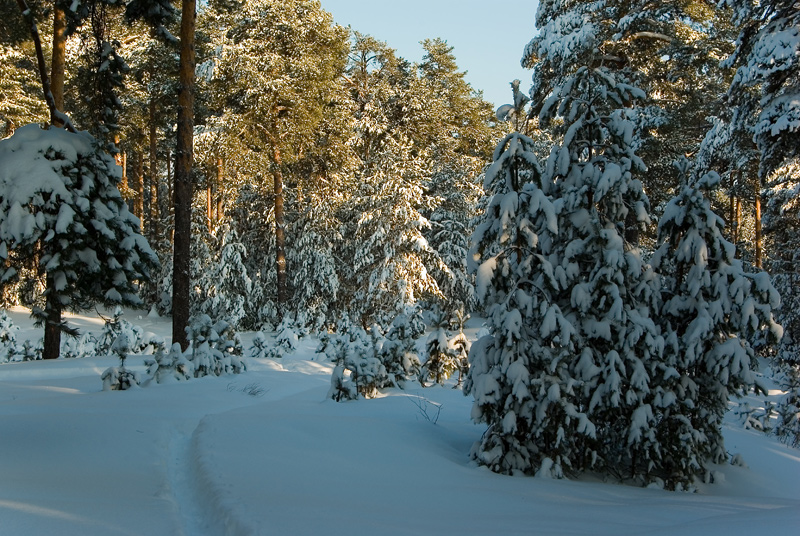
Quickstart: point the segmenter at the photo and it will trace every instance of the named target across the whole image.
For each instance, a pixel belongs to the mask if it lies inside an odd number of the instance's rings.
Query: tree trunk
[[[120,190],[128,189],[127,161],[127,152],[122,150],[121,157],[122,177],[120,186]]]
[[[216,188],[216,215],[217,221],[221,220],[223,216],[223,200],[222,196],[223,188],[224,166],[223,159],[218,157],[217,160]]]
[[[206,189],[206,207],[207,227],[210,233],[213,228],[213,219],[214,221],[213,212],[213,188],[210,180],[209,179]]]
[[[53,33],[51,65],[50,88],[56,109],[63,112],[64,110],[64,89],[66,57],[66,38],[65,34],[66,26],[66,16],[64,11],[56,5],[54,5],[53,14]]]
[[[151,97],[149,105],[149,140],[150,144],[149,153],[150,206],[150,239],[152,243],[156,243],[158,239],[160,211],[158,209],[158,188],[159,182],[157,169],[158,165],[157,156],[157,136],[156,119],[155,115],[156,111],[156,105],[155,100]]]
[[[285,223],[283,185],[283,181],[281,169],[282,161],[280,149],[275,145],[273,145],[273,156],[274,200],[276,255],[277,293],[277,306],[279,319],[283,317],[285,306],[288,301],[287,274],[286,270],[285,247]]]
[[[755,196],[755,264],[757,268],[762,269],[762,238],[761,215],[761,202],[760,179],[756,179]]]
[[[180,64],[179,77],[180,87],[178,99],[179,108],[178,117],[174,190],[173,194],[175,214],[173,266],[173,328],[172,333],[173,343],[178,342],[184,350],[188,347],[186,328],[188,324],[190,309],[190,259],[192,187],[191,172],[193,160],[193,123],[195,72],[195,50],[194,46],[196,6],[196,0],[182,0],[182,8],[180,34]]]
[[[46,299],[45,313],[46,317],[44,331],[43,352],[42,359],[54,359],[58,358],[60,354],[61,324],[62,308],[55,295],[52,279],[49,275],[46,279],[47,288],[51,290]]]
[[[135,155],[135,167],[134,188],[135,192],[134,207],[134,213],[141,223],[140,229],[144,229],[144,155],[137,152]]]

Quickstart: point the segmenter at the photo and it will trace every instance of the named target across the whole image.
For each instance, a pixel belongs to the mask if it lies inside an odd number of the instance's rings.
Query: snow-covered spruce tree
[[[721,463],[727,459],[721,429],[722,421],[732,395],[741,394],[755,385],[756,356],[749,342],[756,331],[766,330],[772,340],[780,337],[781,329],[773,320],[772,311],[778,304],[779,298],[766,273],[746,273],[740,260],[734,258],[734,246],[722,236],[723,221],[711,209],[709,198],[719,183],[719,174],[707,172],[691,185],[685,185],[667,206],[659,225],[658,247],[652,259],[653,268],[661,274],[663,303],[660,319],[667,342],[663,361],[657,372],[658,382],[653,387],[655,409],[660,417],[655,430],[661,457],[655,473],[670,487],[689,486],[695,477],[707,478],[708,463]],[[684,177],[688,177],[689,163],[685,160],[679,163]]]
[[[225,374],[238,374],[246,370],[246,366],[241,357],[242,350],[238,337],[230,325],[224,321],[213,322],[208,315],[199,315],[192,319],[187,329],[187,337],[191,344],[190,355],[191,367],[195,377],[199,377],[211,375],[218,376]]]
[[[765,226],[771,246],[768,263],[784,303],[777,317],[787,330],[777,355],[785,370],[787,397],[779,406],[780,420],[777,432],[783,433],[787,424],[791,427],[787,434],[797,440],[797,401],[800,397],[798,390],[800,371],[800,354],[797,349],[800,332],[796,305],[800,299],[796,261],[798,257],[797,228],[797,181],[800,157],[800,11],[793,0],[780,0],[751,2],[742,0],[720,0],[720,4],[732,7],[734,23],[741,28],[735,51],[727,63],[737,69],[728,93],[728,100],[735,112],[729,129],[751,136],[757,147],[759,159],[759,179],[766,188],[767,206]]]
[[[379,387],[393,386],[403,389],[407,380],[419,378],[421,364],[417,349],[417,341],[425,332],[425,324],[420,306],[407,306],[404,311],[397,314],[393,320],[381,347],[376,347],[376,351],[382,362],[388,377],[386,384]]]
[[[455,348],[451,346],[447,331],[450,325],[450,320],[447,314],[439,313],[433,320],[432,324],[434,328],[427,338],[425,352],[426,359],[420,369],[419,381],[424,388],[428,380],[432,380],[437,384],[442,385],[455,371],[460,369],[459,354]]]
[[[384,341],[380,326],[374,325],[368,331],[346,320],[339,324],[339,333],[329,334],[323,337],[317,352],[324,354],[336,364],[331,377],[331,386],[327,396],[337,401],[354,400],[361,396],[368,398],[374,397],[380,388],[389,385],[389,377],[381,359],[378,355]]]
[[[558,237],[553,255],[554,276],[558,283],[561,312],[574,328],[568,378],[576,399],[575,408],[589,419],[581,424],[582,434],[566,433],[570,441],[581,441],[560,466],[573,472],[591,469],[639,482],[648,479],[660,460],[654,428],[658,421],[651,388],[663,350],[663,340],[651,316],[657,309],[657,281],[638,248],[638,233],[649,220],[649,204],[638,176],[647,169],[636,153],[639,137],[635,122],[637,111],[634,106],[645,99],[645,93],[634,85],[637,75],[613,52],[617,41],[612,21],[627,16],[628,3],[609,0],[579,3],[553,0],[541,2],[536,16],[540,32],[527,46],[523,62],[534,67],[531,110],[542,128],[550,127],[557,142],[546,163],[546,183],[555,182],[558,211]]]
[[[422,158],[414,155],[409,142],[397,143],[390,140],[374,163],[370,176],[366,177],[355,197],[350,213],[356,220],[347,222],[352,232],[354,249],[352,253],[353,269],[348,285],[352,290],[349,311],[361,317],[363,326],[376,322],[385,325],[398,313],[422,300],[434,303],[443,298],[433,273],[447,270],[437,252],[430,247],[422,232],[430,224],[421,211],[430,208],[431,200],[425,196],[422,185],[425,174]]]
[[[112,157],[104,152],[96,140],[87,133],[75,133],[56,128],[43,129],[36,125],[28,125],[17,130],[13,136],[0,142],[0,258],[8,260],[10,251],[15,251],[17,261],[34,264],[48,278],[44,310],[35,309],[33,314],[45,327],[44,358],[55,358],[59,354],[61,333],[66,327],[60,318],[63,310],[84,311],[98,302],[107,305],[140,305],[137,282],[149,278],[150,270],[158,266],[158,259],[139,230],[139,221],[130,213],[117,188],[122,174]],[[5,287],[20,269],[5,262],[0,284]]]
[[[107,368],[101,376],[103,383],[103,390],[126,390],[140,386],[140,380],[138,374],[134,371],[125,368],[125,360],[131,352],[131,342],[127,333],[121,332],[111,346],[111,350],[120,360],[120,366]]]
[[[96,352],[100,355],[109,355],[112,351],[113,345],[120,335],[125,334],[128,338],[128,345],[131,353],[138,353],[148,345],[145,342],[143,329],[131,323],[123,318],[123,312],[121,308],[117,306],[111,318],[105,318],[103,328],[96,342],[95,347]]]
[[[0,313],[0,363],[13,361],[18,352],[17,345],[16,335],[20,328],[14,324],[3,309]]]
[[[191,379],[194,375],[194,364],[187,358],[187,354],[182,351],[179,343],[174,343],[168,352],[165,351],[165,344],[156,345],[155,351],[152,358],[144,361],[147,367],[148,383],[154,379],[157,383],[163,383],[171,381],[181,381]]]
[[[473,446],[471,456],[494,471],[504,473],[521,473],[560,476],[574,464],[572,460],[583,456],[582,438],[594,436],[594,428],[584,415],[575,388],[578,383],[571,370],[573,326],[563,315],[559,304],[560,286],[556,278],[553,253],[558,234],[557,209],[551,197],[554,185],[543,178],[543,171],[533,152],[534,141],[517,131],[501,141],[494,154],[494,162],[486,172],[484,188],[490,199],[485,213],[473,234],[470,261],[471,270],[477,273],[477,295],[486,312],[489,333],[473,344],[469,354],[470,367],[464,386],[464,394],[473,396],[472,419],[489,425],[481,440]],[[503,118],[524,116],[526,98],[519,92],[517,83],[514,87],[515,104],[498,110]]]
[[[220,252],[217,259],[211,260],[209,269],[201,279],[207,285],[204,289],[206,296],[205,300],[199,307],[200,311],[214,318],[223,318],[230,323],[233,329],[241,329],[246,315],[246,302],[252,291],[252,284],[243,260],[246,256],[246,250],[234,229],[222,230],[223,235]]]

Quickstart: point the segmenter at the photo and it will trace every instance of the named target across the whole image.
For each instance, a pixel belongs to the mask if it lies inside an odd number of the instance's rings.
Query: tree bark
[[[144,155],[137,152],[134,153],[135,161],[134,192],[135,190],[134,209],[134,214],[140,221],[140,228],[144,229]]]
[[[66,38],[65,34],[66,26],[66,16],[64,11],[56,5],[54,5],[53,14],[53,33],[51,65],[50,88],[56,109],[60,111],[64,111],[64,90],[66,57]]]
[[[218,157],[217,160],[217,172],[215,190],[216,188],[216,217],[217,221],[221,220],[223,216],[223,199],[222,194],[223,190],[224,162],[222,158]]]
[[[175,215],[173,265],[173,320],[172,341],[180,344],[184,351],[188,346],[186,328],[188,324],[190,309],[190,258],[192,185],[191,174],[193,159],[193,123],[195,72],[195,47],[194,42],[195,30],[196,0],[182,0],[182,8],[180,34],[180,55],[177,140],[175,173],[173,194]]]
[[[46,279],[46,286],[50,291],[47,296],[45,310],[46,320],[45,318],[43,349],[42,359],[55,359],[59,357],[60,353],[61,327],[62,307],[55,295],[52,279],[49,275]]]
[[[277,306],[279,319],[283,317],[285,306],[288,301],[287,272],[286,270],[285,247],[285,221],[284,206],[283,179],[281,170],[282,162],[281,153],[277,145],[273,145],[273,154],[274,202],[276,248],[277,298]]]
[[[150,238],[152,243],[156,243],[160,232],[159,225],[160,213],[158,199],[158,188],[159,182],[157,169],[158,165],[157,154],[156,104],[152,96],[149,105],[149,140],[150,144],[149,151],[149,167],[150,195]]]
[[[757,268],[762,269],[762,237],[761,214],[761,202],[760,179],[757,179],[755,189],[755,264]]]

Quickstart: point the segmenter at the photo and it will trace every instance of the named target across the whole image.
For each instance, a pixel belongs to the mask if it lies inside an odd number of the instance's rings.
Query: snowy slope
[[[471,465],[466,454],[483,431],[469,421],[470,401],[457,390],[439,387],[394,391],[376,400],[341,403],[326,400],[331,366],[313,353],[315,341],[302,341],[298,352],[279,361],[249,360],[247,374],[158,385],[125,392],[101,392],[100,374],[116,360],[103,358],[0,364],[0,535],[188,535],[523,534],[564,535],[718,534],[793,533],[800,524],[800,453],[758,433],[745,430],[731,417],[725,431],[728,451],[741,454],[749,467],[720,466],[715,484],[702,487],[698,493],[676,493],[591,481],[560,481],[500,476]],[[126,317],[167,339],[171,326],[160,319]],[[37,336],[20,309],[10,313],[23,329],[17,340]],[[83,327],[99,330],[101,323],[87,317],[79,319]],[[130,364],[141,367],[142,358],[130,358]]]

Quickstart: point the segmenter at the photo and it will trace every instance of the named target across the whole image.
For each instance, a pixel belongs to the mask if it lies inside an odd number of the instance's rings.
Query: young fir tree
[[[474,397],[472,419],[489,425],[481,440],[473,446],[471,457],[497,472],[560,475],[572,465],[571,459],[583,454],[576,451],[584,438],[594,436],[594,429],[582,413],[570,367],[571,345],[574,329],[562,313],[558,301],[561,289],[556,278],[553,252],[558,234],[557,209],[551,196],[555,185],[543,177],[543,171],[533,152],[534,140],[516,131],[502,140],[495,151],[494,162],[486,172],[484,187],[489,200],[486,211],[476,227],[470,256],[471,268],[477,275],[477,296],[486,311],[489,334],[472,345],[469,356],[470,366],[463,392]],[[498,116],[524,117],[526,99],[514,84],[514,106],[502,107]]]
[[[547,183],[554,182],[558,221],[558,236],[551,254],[554,277],[558,284],[558,308],[574,330],[569,342],[573,347],[566,369],[569,389],[553,389],[552,397],[575,405],[570,409],[586,415],[578,420],[579,434],[555,422],[545,430],[553,434],[550,444],[561,446],[560,458],[546,461],[552,475],[564,471],[600,470],[621,478],[642,479],[660,462],[654,428],[658,420],[653,407],[651,386],[664,344],[651,315],[657,306],[656,280],[637,247],[640,228],[649,222],[649,204],[638,176],[646,168],[635,152],[638,144],[635,104],[646,96],[635,84],[636,73],[614,53],[618,41],[611,20],[620,20],[628,14],[628,3],[609,1],[578,3],[553,0],[540,3],[536,21],[541,32],[528,44],[522,63],[534,66],[531,115],[543,129],[550,127],[557,142],[550,153],[544,173]],[[562,419],[569,426],[576,426],[575,418]],[[562,434],[571,444],[564,446],[560,439]]]
[[[443,297],[433,274],[446,269],[438,254],[425,239],[422,231],[431,225],[421,212],[430,206],[430,199],[425,196],[422,183],[426,173],[421,158],[415,157],[409,143],[386,143],[369,176],[364,177],[363,185],[355,195],[350,215],[357,220],[348,222],[351,227],[353,271],[351,275],[355,280],[348,282],[352,291],[350,310],[361,317],[364,326],[376,322],[385,324],[406,306],[412,306],[420,300],[437,301]]]
[[[660,475],[671,488],[690,485],[694,477],[707,477],[708,463],[723,463],[727,457],[721,430],[722,421],[731,395],[743,393],[755,385],[755,354],[749,342],[754,332],[767,329],[771,338],[780,337],[781,328],[772,319],[772,309],[778,305],[778,296],[766,273],[746,273],[740,260],[734,258],[734,246],[722,236],[722,219],[712,211],[709,198],[720,181],[717,173],[706,173],[692,185],[685,185],[667,206],[659,225],[659,246],[653,257],[653,267],[661,274],[663,302],[661,321],[667,341],[663,363],[660,368],[655,400],[661,419],[656,431],[661,452]],[[685,160],[679,163],[684,177],[688,177],[689,163]]]
[[[149,278],[150,270],[158,266],[157,257],[139,231],[139,221],[130,213],[117,188],[121,171],[112,158],[101,149],[97,141],[87,133],[75,133],[56,128],[42,129],[36,124],[17,129],[13,136],[0,142],[0,189],[3,193],[0,205],[0,252],[5,260],[11,251],[15,251],[20,259],[30,259],[48,279],[44,310],[34,310],[34,316],[45,325],[45,358],[55,358],[59,355],[61,330],[66,329],[60,318],[63,310],[82,311],[99,302],[105,305],[140,305],[137,282]],[[1,281],[4,286],[18,273],[17,267],[5,264]]]
[[[209,269],[206,277],[200,278],[209,285],[204,289],[207,294],[206,298],[199,309],[210,317],[229,322],[233,329],[240,329],[247,313],[246,308],[246,302],[252,291],[252,284],[243,261],[246,256],[246,251],[244,246],[239,240],[235,229],[224,230],[219,256]]]
[[[728,129],[755,141],[759,165],[758,176],[767,197],[765,229],[770,235],[770,243],[774,246],[769,254],[769,263],[784,304],[778,316],[787,331],[777,355],[785,369],[787,397],[780,405],[779,433],[786,434],[796,442],[799,430],[797,409],[800,398],[800,354],[797,349],[800,331],[795,304],[800,300],[796,262],[799,250],[796,238],[797,216],[797,182],[800,154],[800,14],[795,1],[784,0],[749,2],[741,0],[721,0],[720,4],[732,7],[734,23],[741,29],[734,54],[727,60],[727,65],[737,68],[727,96],[734,114]]]

